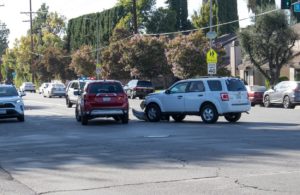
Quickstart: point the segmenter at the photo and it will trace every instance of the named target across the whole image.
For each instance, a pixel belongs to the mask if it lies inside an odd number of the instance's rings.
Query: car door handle
[[[199,94],[198,97],[202,97],[203,95],[204,94]]]
[[[184,96],[177,96],[178,99],[180,99]]]

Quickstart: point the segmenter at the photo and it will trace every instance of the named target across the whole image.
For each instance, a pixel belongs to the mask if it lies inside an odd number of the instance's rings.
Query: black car
[[[141,99],[145,98],[149,93],[153,93],[155,91],[153,85],[151,81],[141,80],[130,80],[124,87],[124,89],[129,98],[133,99],[137,97],[138,97]]]

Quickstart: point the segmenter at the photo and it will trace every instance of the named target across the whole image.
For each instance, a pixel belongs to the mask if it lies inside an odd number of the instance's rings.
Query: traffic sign
[[[208,39],[214,39],[218,36],[217,35],[215,31],[211,31],[207,33],[206,36]]]
[[[296,3],[298,4],[294,4],[294,12],[299,13],[300,11],[300,3]]]
[[[207,53],[207,61],[208,65],[210,63],[216,64],[217,62],[218,55],[217,54],[213,49],[210,49]]]
[[[207,69],[208,71],[208,75],[215,75],[217,72],[216,68],[217,70],[216,66],[217,67],[215,63],[208,63]]]
[[[96,73],[98,76],[101,72],[101,69],[102,68],[98,67],[96,69]]]

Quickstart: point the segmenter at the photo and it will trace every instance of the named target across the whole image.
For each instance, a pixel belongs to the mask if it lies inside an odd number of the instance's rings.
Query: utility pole
[[[31,68],[32,76],[32,80],[33,84],[35,82],[35,78],[34,73],[35,75],[33,68],[34,70],[33,65],[33,48],[34,50],[33,45],[33,35],[32,28],[33,30],[32,17],[32,5],[31,0],[30,1],[30,32],[31,48],[31,56],[30,54],[31,58]]]
[[[138,34],[137,18],[136,1],[136,0],[133,0],[133,20],[134,34]]]
[[[212,32],[212,0],[210,0],[210,32]],[[212,46],[212,39],[210,39],[210,49]]]

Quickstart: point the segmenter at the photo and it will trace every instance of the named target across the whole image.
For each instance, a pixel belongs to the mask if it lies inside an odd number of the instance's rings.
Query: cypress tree
[[[169,9],[175,11],[176,15],[176,30],[186,30],[190,28],[190,23],[188,20],[188,5],[187,0],[167,0],[166,2],[168,5]]]
[[[229,0],[223,1],[225,0],[219,0],[217,6],[218,4],[218,18],[219,24],[220,24],[236,20],[238,20],[238,13],[237,4],[237,0]],[[220,35],[224,34],[233,33],[239,28],[239,23],[238,21],[233,23],[224,25],[218,27],[218,34]]]

